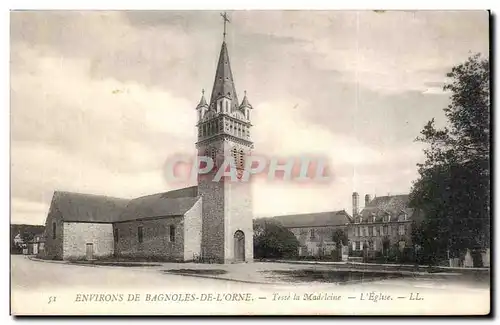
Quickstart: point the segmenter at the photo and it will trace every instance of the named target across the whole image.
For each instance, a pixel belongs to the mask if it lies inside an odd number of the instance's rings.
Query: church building
[[[95,195],[55,191],[46,220],[43,257],[49,259],[93,259],[110,257],[151,258],[176,261],[200,261],[214,263],[253,262],[253,222],[251,182],[241,182],[223,178],[219,181],[213,181],[216,169],[207,174],[198,176],[198,185],[172,191],[131,199],[124,199]],[[198,155],[211,157],[218,167],[226,157],[232,157],[236,162],[237,174],[241,176],[245,160],[254,147],[250,137],[252,107],[245,93],[243,100],[239,103],[231,69],[225,35],[227,18],[224,13],[224,39],[222,43],[210,100],[207,102],[203,94],[196,108],[198,133],[196,145]]]

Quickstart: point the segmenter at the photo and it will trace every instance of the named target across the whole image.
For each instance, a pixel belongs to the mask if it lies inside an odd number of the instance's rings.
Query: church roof
[[[220,53],[213,87],[210,102],[211,106],[219,97],[223,96],[227,96],[232,99],[232,105],[238,105],[238,101],[233,77],[230,65],[229,57],[226,43],[227,42],[223,41]]]
[[[64,221],[83,222],[92,222],[111,223],[118,219],[124,211],[130,200],[99,195],[95,195],[69,192],[56,191],[54,194],[53,203],[61,214]]]
[[[140,219],[144,218],[183,215],[194,205],[199,198],[197,195],[197,186],[193,186],[167,192],[155,194],[134,199],[126,199],[97,195],[69,192],[55,191],[52,203],[60,212],[64,221],[75,222],[81,222],[110,223]]]
[[[154,217],[183,216],[186,212],[192,208],[195,203],[199,200],[199,197],[168,198],[167,193],[161,193],[138,198],[131,200],[123,214],[119,218],[118,222],[121,222]]]
[[[272,219],[280,222],[283,226],[288,228],[301,227],[310,227],[333,226],[338,226],[345,225],[351,222],[351,218],[348,213],[344,210],[334,211],[314,213],[277,216]]]

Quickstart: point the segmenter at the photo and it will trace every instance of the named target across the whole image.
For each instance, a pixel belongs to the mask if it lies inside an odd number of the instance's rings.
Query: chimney
[[[357,215],[358,215],[359,205],[359,194],[357,192],[353,192],[352,197],[352,201],[353,217]]]
[[[371,198],[370,194],[366,194],[365,197],[365,207],[368,205],[371,200]]]

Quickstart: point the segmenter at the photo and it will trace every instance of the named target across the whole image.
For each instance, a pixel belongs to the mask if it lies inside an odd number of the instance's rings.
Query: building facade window
[[[389,235],[389,229],[387,225],[383,226],[383,235]]]
[[[174,225],[170,225],[169,230],[169,236],[170,242],[175,242],[175,227]]]
[[[368,230],[369,230],[368,233],[369,236],[373,236],[374,234],[373,233],[374,227],[370,226]]]
[[[140,226],[138,228],[138,241],[139,243],[143,243],[143,228],[144,227]]]
[[[57,225],[56,227],[56,222],[53,222],[52,227],[52,234],[53,234],[52,238],[55,239],[56,239],[56,231]]]
[[[405,235],[406,233],[406,229],[405,225],[399,225],[399,232],[398,230],[399,235]]]
[[[361,242],[357,241],[355,243],[355,250],[360,250],[360,243]]]

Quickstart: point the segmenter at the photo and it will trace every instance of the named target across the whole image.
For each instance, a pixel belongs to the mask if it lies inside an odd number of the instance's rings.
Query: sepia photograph
[[[486,316],[491,314],[491,208],[490,11],[479,10],[11,10],[10,15],[10,314],[16,316],[103,315],[126,316],[217,315],[446,316]]]

